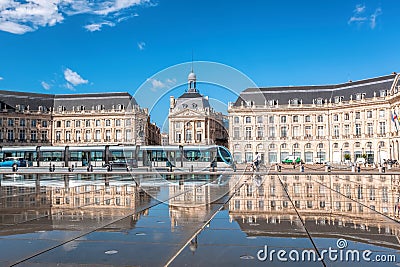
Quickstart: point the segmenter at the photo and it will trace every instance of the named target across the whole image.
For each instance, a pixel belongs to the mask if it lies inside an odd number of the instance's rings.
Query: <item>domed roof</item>
[[[194,72],[192,71],[188,76],[188,80],[195,80],[196,78],[196,76]]]

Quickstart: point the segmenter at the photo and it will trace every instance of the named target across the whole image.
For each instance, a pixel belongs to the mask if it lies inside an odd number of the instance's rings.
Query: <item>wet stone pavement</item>
[[[400,266],[399,187],[400,175],[299,175],[294,173],[289,175],[177,175],[161,176],[145,174],[141,175],[83,174],[53,174],[1,175],[0,183],[0,266],[243,266]]]

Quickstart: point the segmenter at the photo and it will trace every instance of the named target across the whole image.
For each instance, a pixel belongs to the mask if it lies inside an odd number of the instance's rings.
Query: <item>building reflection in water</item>
[[[399,203],[399,183],[400,175],[271,175],[265,175],[260,183],[260,177],[254,177],[250,179],[238,190],[229,203],[230,219],[238,222],[243,231],[250,235],[284,236],[289,237],[294,235],[290,231],[290,227],[283,224],[295,224],[302,225],[297,215],[296,210],[300,215],[309,231],[321,236],[347,235],[358,240],[359,234],[368,233],[368,238],[373,240],[377,243],[385,241],[400,247],[397,239],[400,235],[398,224],[399,211],[396,207]]]
[[[148,208],[140,212],[134,212],[139,208],[149,203],[151,198],[142,190],[130,181],[125,182],[111,179],[101,176],[77,179],[73,176],[64,175],[56,180],[47,181],[43,178],[40,182],[36,174],[16,179],[4,177],[0,189],[0,226],[10,226],[19,224],[18,229],[23,232],[31,232],[39,229],[23,229],[23,223],[33,219],[46,218],[38,227],[42,230],[52,229],[81,230],[85,227],[99,225],[105,221],[111,221],[132,214],[131,219],[127,225],[119,225],[124,229],[131,229],[140,216],[148,213]],[[120,222],[126,224],[127,219]],[[44,228],[47,223],[48,228]]]

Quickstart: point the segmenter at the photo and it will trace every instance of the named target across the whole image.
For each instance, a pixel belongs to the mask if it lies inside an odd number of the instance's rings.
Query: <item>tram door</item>
[[[83,151],[82,154],[82,166],[88,166],[89,164],[90,152]]]

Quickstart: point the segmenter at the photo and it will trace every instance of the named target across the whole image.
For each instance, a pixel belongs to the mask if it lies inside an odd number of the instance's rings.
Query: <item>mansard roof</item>
[[[48,111],[52,108],[56,108],[60,106],[64,107],[67,110],[72,110],[74,107],[83,106],[87,109],[91,109],[93,106],[102,105],[104,109],[112,109],[112,107],[117,108],[119,104],[125,107],[138,105],[133,96],[127,92],[103,93],[72,94],[46,94],[22,92],[17,92],[0,90],[0,101],[3,107],[15,109],[19,105],[24,106],[26,110],[29,106],[29,110],[38,110],[40,105],[44,111]]]
[[[104,109],[108,110],[113,108],[117,109],[118,105],[124,105],[125,108],[134,106],[138,105],[136,101],[133,96],[126,92],[118,92],[116,93],[104,93],[82,94],[69,94],[55,95],[54,104],[54,108],[61,106],[65,108],[65,110],[72,110],[74,107],[85,106],[85,109],[88,110],[98,105],[102,105]]]
[[[26,109],[29,105],[29,110],[38,110],[40,105],[45,110],[49,110],[53,105],[54,95],[48,94],[31,93],[25,92],[16,92],[10,91],[0,90],[0,101],[6,105],[15,109],[17,105],[23,105]]]
[[[234,106],[241,106],[242,102],[248,102],[252,101],[255,105],[263,105],[270,100],[278,101],[281,104],[288,104],[289,101],[295,98],[301,100],[303,104],[312,104],[314,99],[320,98],[325,99],[332,99],[337,96],[339,97],[343,97],[343,100],[349,100],[352,96],[354,100],[357,94],[364,94],[364,98],[373,98],[375,93],[378,97],[381,90],[385,90],[389,92],[397,75],[394,72],[393,74],[379,77],[356,81],[350,81],[346,83],[326,85],[294,86],[272,87],[250,88],[247,89],[242,92],[234,104]]]
[[[175,108],[180,109],[188,108],[193,109],[200,109],[209,108],[210,106],[208,98],[204,97],[204,96],[197,92],[187,92],[183,94],[176,100],[176,103]]]

